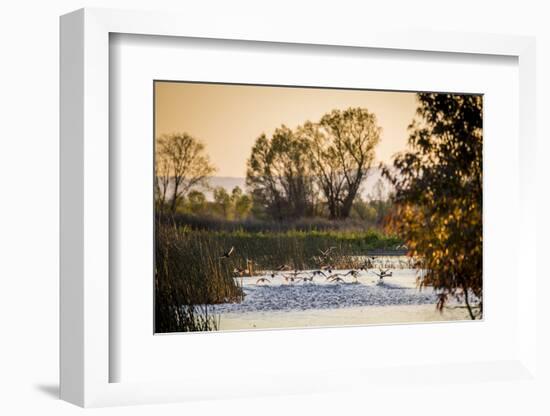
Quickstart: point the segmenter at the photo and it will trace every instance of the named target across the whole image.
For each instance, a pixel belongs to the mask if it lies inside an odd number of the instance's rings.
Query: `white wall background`
[[[549,247],[544,238],[550,230],[548,220],[540,218],[549,213],[547,160],[550,134],[547,119],[550,114],[550,16],[544,1],[495,1],[463,0],[459,2],[427,1],[347,1],[341,0],[307,2],[289,1],[211,1],[193,2],[159,0],[90,0],[86,2],[63,0],[12,0],[3,2],[0,11],[0,179],[1,183],[0,216],[0,414],[77,414],[80,409],[56,399],[58,386],[58,88],[58,16],[83,6],[167,10],[188,12],[208,25],[210,13],[222,14],[229,20],[237,14],[245,14],[252,19],[280,21],[282,31],[287,24],[303,24],[306,31],[309,19],[327,21],[327,31],[336,31],[343,25],[369,25],[373,22],[398,27],[427,27],[440,30],[536,35],[538,44],[538,98],[539,172],[536,178],[540,192],[539,211],[539,257],[541,262]],[[100,414],[234,414],[367,414],[407,414],[413,410],[425,414],[549,414],[550,403],[542,401],[544,391],[534,391],[528,387],[496,383],[474,388],[467,385],[456,385],[456,393],[449,395],[450,390],[434,385],[430,391],[421,392],[415,389],[395,397],[390,390],[381,397],[370,397],[368,391],[360,397],[341,393],[329,396],[262,398],[256,399],[93,410]],[[544,312],[539,323],[539,334],[542,341],[540,363],[548,375],[549,327],[548,313]],[[548,284],[543,280],[537,290],[548,290]]]

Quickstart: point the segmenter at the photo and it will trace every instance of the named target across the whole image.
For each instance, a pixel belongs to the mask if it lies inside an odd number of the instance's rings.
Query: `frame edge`
[[[103,191],[92,185],[91,172],[103,169],[106,156],[101,153],[108,144],[102,136],[106,122],[107,110],[95,105],[104,103],[105,84],[99,92],[93,92],[93,86],[108,79],[108,41],[108,33],[134,33],[167,36],[184,36],[199,37],[205,29],[183,28],[176,17],[161,13],[154,16],[154,21],[161,17],[168,22],[161,26],[149,23],[150,12],[86,8],[61,16],[60,23],[60,276],[60,398],[82,407],[186,400],[185,394],[159,387],[151,393],[141,386],[123,386],[110,383],[104,376],[108,371],[108,345],[103,345],[103,337],[108,334],[108,310],[103,309],[97,316],[94,312],[108,304],[107,284],[101,280],[106,277],[100,271],[105,268],[104,249],[98,251],[97,241],[89,235],[96,234],[105,241],[100,231],[94,229],[94,219],[104,220],[105,212],[94,212],[93,197]],[[440,52],[500,54],[518,56],[529,69],[535,59],[523,59],[526,47],[535,39],[526,37],[477,34],[471,34],[461,41],[447,43],[449,34],[426,44],[426,36],[412,35],[416,42],[427,46],[410,49]],[[381,37],[350,41],[350,33],[339,35],[333,45],[397,49],[403,48],[402,33],[391,34],[383,33]],[[275,35],[272,28],[259,30],[253,27],[247,32],[256,34],[254,40],[290,43],[323,44],[327,37],[315,33],[304,39]],[[518,349],[520,361],[523,365],[536,344],[532,328],[524,334],[532,338]],[[245,38],[223,27],[209,37],[216,38],[241,39]],[[135,392],[145,393],[140,401],[136,399]],[[104,180],[108,172],[103,172],[98,180]],[[529,304],[529,313],[533,312],[535,304]],[[537,364],[528,359],[530,369]],[[93,260],[100,261],[101,265],[94,267]],[[532,160],[531,152],[523,159]],[[520,120],[520,134],[525,133]],[[99,127],[94,128],[94,122],[99,121]],[[473,43],[479,37],[484,41]],[[526,84],[520,81],[520,89]]]
[[[82,9],[65,15],[60,18],[60,154],[60,201],[60,324],[60,398],[69,402],[80,406],[84,406],[84,231],[83,227],[84,221],[84,100],[84,12]]]

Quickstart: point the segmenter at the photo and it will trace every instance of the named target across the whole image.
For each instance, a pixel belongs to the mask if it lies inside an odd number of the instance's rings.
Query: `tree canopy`
[[[306,217],[315,215],[319,212],[321,204],[325,205],[330,219],[344,219],[349,217],[353,203],[363,182],[366,178],[374,160],[374,149],[380,139],[380,128],[377,124],[375,115],[363,108],[350,108],[346,110],[335,110],[323,116],[318,123],[307,122],[293,131],[284,125],[276,130],[270,139],[263,133],[255,142],[248,161],[247,184],[256,203],[261,205],[271,218],[278,219]]]
[[[449,296],[464,297],[471,319],[482,317],[482,149],[482,97],[478,95],[463,95],[423,93],[418,95],[417,116],[409,127],[409,150],[400,154],[394,159],[393,166],[384,169],[384,174],[391,182],[396,190],[393,196],[394,210],[387,227],[403,238],[413,255],[421,259],[426,273],[422,284],[433,285],[439,292],[440,300],[438,304],[441,309]]]
[[[206,180],[215,170],[206,154],[204,144],[200,141],[186,133],[175,133],[168,135],[163,135],[157,138],[156,142],[155,159],[155,191],[157,204],[161,210],[169,204],[170,212],[175,213],[178,204],[182,199],[193,187],[206,184]]]
[[[256,203],[260,205],[271,218],[277,219],[306,217],[313,215],[316,199],[312,175],[309,166],[309,146],[307,142],[297,137],[292,130],[283,125],[277,129],[269,140],[264,133],[257,139],[252,149],[247,165],[246,183],[248,188],[252,190],[252,195]]]
[[[323,116],[318,123],[306,123],[299,131],[300,136],[304,138],[309,145],[311,160],[311,169],[316,178],[319,187],[326,201],[330,219],[346,218],[349,216],[352,206],[362,183],[366,178],[374,160],[374,148],[379,143],[381,129],[376,122],[376,116],[364,108],[348,108],[346,111],[335,110]]]

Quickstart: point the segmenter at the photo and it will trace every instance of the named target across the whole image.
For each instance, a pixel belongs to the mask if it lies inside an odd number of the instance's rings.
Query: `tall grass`
[[[205,234],[190,233],[172,226],[158,224],[156,231],[155,288],[155,332],[166,332],[206,331],[217,329],[217,318],[209,313],[208,305],[229,302],[237,302],[242,300],[242,290],[236,284],[232,276],[233,265],[231,261],[225,261],[219,258],[223,248],[217,239]]]
[[[234,277],[234,268],[248,269],[251,263],[254,273],[273,270],[283,264],[298,269],[312,269],[327,265],[337,268],[357,268],[362,261],[360,257],[366,255],[369,250],[391,249],[401,242],[395,237],[386,236],[377,231],[309,230],[290,229],[278,231],[262,231],[252,232],[244,229],[214,230],[197,229],[187,225],[157,221],[156,235],[155,282],[155,332],[209,331],[218,329],[218,319],[209,312],[209,305],[222,303],[243,301],[244,294]],[[236,248],[230,258],[219,258],[232,247]],[[334,246],[329,257],[323,257],[320,252]]]
[[[231,220],[223,219],[211,216],[187,214],[178,212],[171,217],[170,221],[176,225],[189,227],[195,230],[223,231],[227,232],[238,231],[244,231],[253,233],[262,232],[310,231],[368,231],[374,227],[368,224],[363,220],[358,219],[332,220],[317,217],[313,218],[290,219],[285,221],[263,220],[252,218],[240,220]]]
[[[249,232],[241,230],[228,232],[222,231],[191,230],[187,227],[179,227],[199,239],[207,239],[219,249],[228,249],[235,246],[235,253],[232,259],[232,264],[242,268],[246,268],[247,260],[253,261],[257,270],[272,270],[279,266],[284,264],[297,269],[307,269],[316,268],[328,264],[336,268],[357,267],[355,256],[364,256],[369,250],[386,249],[393,248],[401,242],[395,237],[388,237],[376,231],[301,231],[293,230],[282,232]],[[334,247],[329,258],[321,258],[320,253],[330,247]]]

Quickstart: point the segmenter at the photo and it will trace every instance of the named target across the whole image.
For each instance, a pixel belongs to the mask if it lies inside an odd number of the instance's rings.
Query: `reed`
[[[332,220],[319,217],[310,218],[290,219],[284,221],[266,220],[261,220],[253,218],[249,218],[240,220],[229,220],[213,216],[203,215],[195,215],[178,212],[165,219],[176,225],[190,227],[195,230],[220,231],[230,232],[239,231],[244,231],[253,233],[262,232],[311,231],[368,231],[374,229],[381,230],[381,228],[360,219]]]
[[[368,250],[393,248],[401,242],[396,238],[386,236],[377,231],[304,230],[268,231],[251,232],[241,229],[229,231],[194,229],[188,226],[158,222],[156,230],[155,289],[155,332],[209,331],[218,329],[218,318],[210,313],[209,305],[243,301],[244,294],[233,274],[236,267],[258,274],[286,265],[296,269],[312,269],[327,265],[341,269],[359,267],[364,261],[364,257]],[[220,256],[231,247],[236,247],[229,259]],[[324,256],[320,253],[330,247],[334,247],[329,256]]]
[[[255,263],[256,270],[272,270],[280,265],[285,264],[297,269],[308,269],[317,268],[323,265],[330,265],[336,268],[350,268],[358,266],[357,258],[365,255],[369,250],[384,249],[391,249],[401,243],[396,237],[388,237],[376,231],[308,231],[262,232],[232,231],[234,232],[197,230],[188,232],[200,239],[207,234],[209,241],[216,241],[218,246],[225,247],[235,246],[233,262],[237,267],[245,268],[248,259]],[[336,247],[331,252],[329,257],[323,257],[320,253],[330,247]]]
[[[208,312],[210,304],[242,301],[243,293],[232,277],[233,266],[231,261],[224,261],[218,257],[223,250],[218,240],[205,234],[201,235],[190,233],[176,227],[158,224],[156,231],[155,273],[155,332],[180,332],[217,330],[217,317]]]

